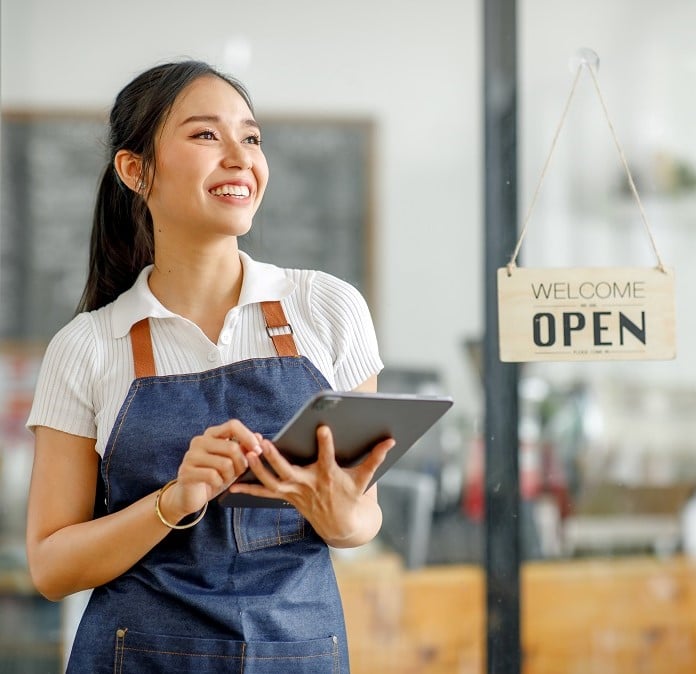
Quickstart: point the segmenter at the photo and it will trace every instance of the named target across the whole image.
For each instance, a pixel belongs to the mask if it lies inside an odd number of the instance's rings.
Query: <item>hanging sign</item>
[[[667,360],[675,357],[674,276],[672,270],[653,268],[568,268],[540,269],[515,267],[498,269],[499,335],[500,359],[505,362],[569,360]]]
[[[674,274],[662,262],[624,154],[609,117],[594,71],[598,65],[598,56],[585,48],[579,52],[573,63],[576,75],[516,246],[508,265],[497,272],[500,359],[505,362],[560,360],[666,360],[675,358],[675,329]],[[581,74],[586,71],[590,74],[656,257],[656,268],[518,268],[515,262],[555,146]]]

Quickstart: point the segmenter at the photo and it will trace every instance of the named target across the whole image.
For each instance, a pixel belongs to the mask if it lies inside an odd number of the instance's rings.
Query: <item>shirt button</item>
[[[220,336],[220,340],[222,344],[227,345],[229,345],[231,341],[231,333],[228,331],[224,331]]]
[[[207,356],[207,360],[212,363],[219,359],[219,355],[217,351],[210,351]]]

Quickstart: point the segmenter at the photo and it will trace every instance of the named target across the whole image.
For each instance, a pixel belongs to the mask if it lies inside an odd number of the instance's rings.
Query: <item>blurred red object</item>
[[[525,500],[533,500],[544,494],[551,494],[556,500],[561,518],[569,514],[571,505],[565,476],[561,464],[556,458],[551,444],[540,445],[535,442],[521,441],[518,456],[520,497]],[[466,466],[462,500],[462,510],[467,517],[473,521],[482,521],[485,513],[485,447],[482,436],[477,435],[472,438]]]

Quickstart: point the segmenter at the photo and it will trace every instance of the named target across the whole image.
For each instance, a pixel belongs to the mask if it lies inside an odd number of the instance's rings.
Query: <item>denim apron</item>
[[[293,507],[223,508],[213,499],[203,520],[190,529],[172,531],[127,572],[107,584],[94,589],[76,635],[67,670],[70,674],[132,674],[233,672],[243,674],[348,674],[349,668],[343,612],[328,548],[298,511]],[[175,476],[192,437],[230,418],[238,418],[251,429],[271,438],[311,394],[331,386],[307,358],[286,353],[296,353],[290,327],[272,326],[273,312],[280,311],[286,324],[280,303],[263,303],[268,332],[279,353],[278,357],[251,359],[199,373],[155,377],[148,320],[141,321],[130,331],[137,371],[111,433],[101,465],[106,511],[112,513],[155,491]],[[135,340],[135,328],[146,336]]]

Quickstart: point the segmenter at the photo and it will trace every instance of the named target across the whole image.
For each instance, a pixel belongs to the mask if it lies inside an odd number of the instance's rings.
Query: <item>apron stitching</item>
[[[137,380],[133,384],[131,392],[124,402],[124,405],[127,400],[127,405],[123,412],[120,419],[118,428],[111,443],[106,447],[109,451],[108,457],[106,461],[104,481],[105,483],[105,493],[107,504],[107,510],[110,497],[109,470],[112,457],[116,450],[117,441],[126,419],[131,405],[140,387],[140,385]]]
[[[205,381],[251,370],[265,368],[272,368],[276,366],[273,361],[282,360],[294,368],[301,367],[307,371],[318,384],[322,383],[303,361],[306,357],[276,357],[261,359],[251,359],[247,361],[240,361],[250,363],[242,367],[235,367],[240,363],[232,363],[206,372],[163,375],[143,378],[136,381],[141,388],[162,384],[171,384],[185,382]]]
[[[276,514],[276,535],[275,537],[277,541],[278,545],[280,545],[282,541],[281,526],[281,513],[279,510]]]
[[[306,519],[295,509],[296,519],[295,533],[282,534],[283,514],[288,510],[284,509],[277,509],[276,518],[276,533],[272,536],[267,536],[250,540],[246,535],[246,530],[243,525],[242,514],[248,508],[234,508],[233,516],[234,520],[233,525],[238,547],[240,553],[255,551],[261,548],[267,547],[272,543],[278,545],[304,540],[306,537]]]
[[[127,633],[127,629],[125,630],[118,630],[116,636],[116,647],[115,652],[114,671],[122,672],[123,664],[123,654],[125,642],[125,634]],[[122,635],[119,633],[122,632]]]
[[[311,369],[307,367],[306,363],[303,360],[302,365],[309,375],[313,378],[315,382],[321,386],[323,386],[322,382],[319,379],[316,375]]]
[[[285,535],[257,538],[250,542],[245,537],[240,548],[240,552],[254,551],[260,548],[267,547],[269,543],[275,543],[279,545],[302,540],[306,537],[299,533]]]
[[[271,655],[265,656],[261,655],[245,656],[245,659],[253,660],[266,661],[281,660],[285,661],[296,660],[306,660],[322,658],[326,658],[327,656],[334,657],[336,650],[334,646],[329,651],[307,655]]]
[[[206,653],[195,653],[184,651],[174,651],[151,648],[125,647],[122,650],[126,651],[144,653],[155,653],[164,655],[181,656],[207,658],[212,658],[230,660],[239,660],[243,662],[244,658],[244,652],[240,655],[226,655]]]

